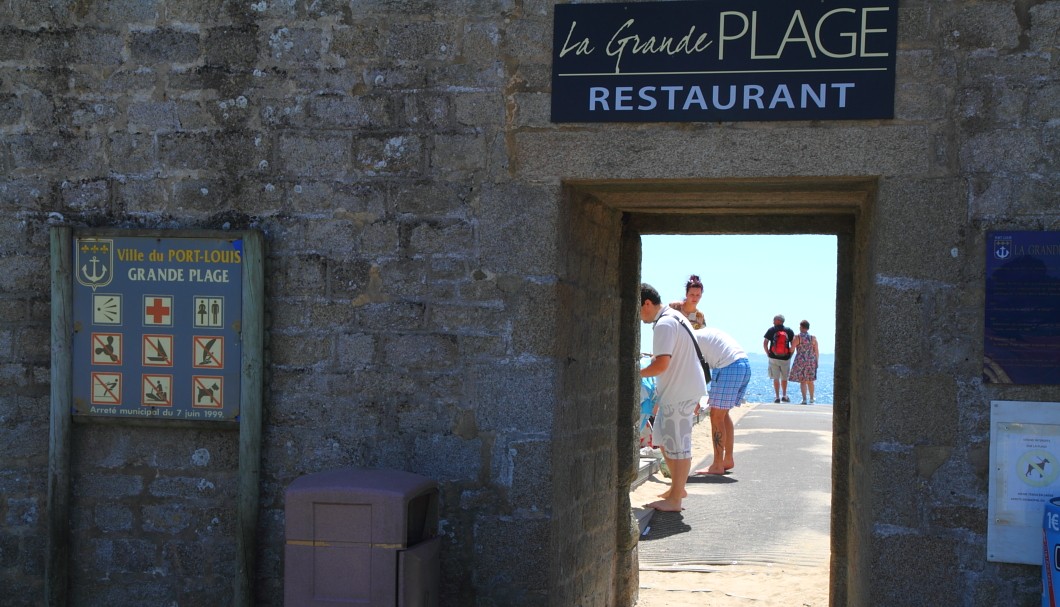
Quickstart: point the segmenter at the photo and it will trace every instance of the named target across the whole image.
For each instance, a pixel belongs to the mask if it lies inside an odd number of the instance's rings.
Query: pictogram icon
[[[91,360],[93,365],[114,365],[118,366],[122,365],[122,334],[118,333],[92,333],[91,338],[92,355]]]
[[[144,295],[144,326],[173,326],[173,296],[148,295]]]
[[[142,405],[147,406],[172,406],[173,402],[172,391],[172,375],[162,375],[144,374],[142,377]]]
[[[223,297],[194,297],[193,327],[198,328],[219,328],[223,327],[224,321],[224,314]]]
[[[122,387],[121,385],[122,373],[117,373],[92,372],[91,375],[91,403],[103,405],[116,405],[121,404],[121,393]]]
[[[195,408],[202,408],[219,409],[223,408],[223,377],[219,376],[192,376],[192,386],[194,397],[192,405]]]
[[[96,325],[121,325],[121,304],[122,296],[119,294],[93,294],[92,299],[92,322]]]
[[[192,367],[197,368],[222,369],[224,366],[223,358],[224,346],[224,336],[193,336],[193,356]]]
[[[143,337],[143,345],[142,350],[143,358],[142,362],[143,366],[160,366],[169,367],[173,366],[173,345],[174,337],[171,335],[157,335],[145,334]]]

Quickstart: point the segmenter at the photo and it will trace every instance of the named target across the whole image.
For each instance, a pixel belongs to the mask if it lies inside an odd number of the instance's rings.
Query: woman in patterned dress
[[[692,328],[697,330],[703,328],[706,324],[705,315],[697,309],[698,304],[702,297],[703,293],[703,285],[700,279],[697,275],[691,275],[686,284],[686,294],[684,300],[669,303],[669,307],[680,312],[688,319],[692,326]]]
[[[789,375],[789,381],[799,381],[802,398],[802,404],[807,404],[807,389],[809,393],[809,403],[813,404],[815,400],[814,390],[819,358],[819,352],[817,339],[808,333],[810,324],[807,320],[800,321],[800,333],[791,341],[796,353]]]

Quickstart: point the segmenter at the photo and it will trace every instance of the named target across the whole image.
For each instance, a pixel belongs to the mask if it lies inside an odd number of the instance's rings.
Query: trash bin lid
[[[409,504],[430,494],[430,500],[436,500],[437,482],[416,474],[395,470],[345,468],[310,474],[297,479],[288,486],[285,498],[285,536],[287,540],[318,542],[338,541],[402,547],[408,544],[411,530],[415,540],[424,533],[424,527],[431,528],[437,525],[437,520],[424,520],[424,511],[416,512],[418,519],[410,521]]]

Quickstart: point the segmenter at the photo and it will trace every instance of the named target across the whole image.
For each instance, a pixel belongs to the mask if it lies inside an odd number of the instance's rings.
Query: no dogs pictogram
[[[224,336],[193,336],[193,356],[192,367],[197,368],[222,369],[224,365],[223,361],[224,343]]]
[[[173,404],[172,391],[172,375],[154,375],[144,374],[142,377],[142,400],[141,402],[143,406],[162,406],[171,407]]]
[[[101,373],[93,372],[91,375],[91,404],[114,405],[121,404],[121,381],[122,377],[121,373]]]
[[[97,365],[122,365],[122,334],[118,333],[92,333],[91,346],[92,344],[92,364]]]
[[[194,397],[192,404],[194,408],[200,408],[219,409],[223,408],[223,377],[219,376],[192,376],[192,385]]]

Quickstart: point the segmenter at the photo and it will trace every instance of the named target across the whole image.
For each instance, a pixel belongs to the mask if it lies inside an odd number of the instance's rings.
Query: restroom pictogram
[[[194,307],[193,314],[193,326],[197,328],[219,328],[223,327],[224,321],[224,312],[223,297],[193,297],[193,303]]]

